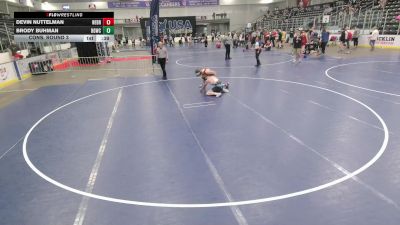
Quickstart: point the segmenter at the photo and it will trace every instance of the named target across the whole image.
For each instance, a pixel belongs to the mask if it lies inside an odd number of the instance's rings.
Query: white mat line
[[[204,104],[210,104],[215,102],[213,101],[209,101],[205,102],[191,103],[183,104],[183,106],[199,105]]]
[[[123,89],[120,89],[112,112],[109,118],[107,126],[100,145],[98,153],[87,183],[85,190],[85,192],[92,193],[95,183],[98,174],[102,159],[104,155],[106,148],[108,140],[109,134],[110,134],[114,119],[117,112],[118,108],[122,95],[122,93]],[[89,201],[90,197],[84,196],[81,201],[77,214],[74,221],[73,225],[82,225],[84,220],[85,219]]]
[[[188,107],[183,106],[183,108],[188,109],[193,108],[197,108],[202,107],[213,106],[217,104],[204,104],[206,105],[201,105],[187,106]]]

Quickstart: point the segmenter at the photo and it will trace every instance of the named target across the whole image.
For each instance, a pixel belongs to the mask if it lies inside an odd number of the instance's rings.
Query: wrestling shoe
[[[226,90],[227,89],[229,89],[229,85],[231,84],[227,83],[225,85]]]

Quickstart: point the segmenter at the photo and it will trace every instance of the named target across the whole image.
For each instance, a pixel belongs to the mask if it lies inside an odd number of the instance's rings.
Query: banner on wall
[[[62,63],[63,60],[68,59],[74,59],[78,58],[77,50],[76,47],[68,49],[59,51],[41,55],[28,58],[26,58],[16,61],[17,66],[20,76],[21,74],[22,79],[24,79],[30,76],[31,72],[29,67],[29,63],[37,61],[52,60],[53,65],[58,65],[56,64]]]
[[[41,61],[46,59],[46,55],[40,55],[38,56],[32,57],[23,59],[16,61],[19,72],[22,78],[23,79],[24,79],[31,74],[29,66],[29,63],[37,61]]]
[[[15,68],[12,62],[7,63],[1,64],[0,65],[0,88],[2,88],[6,86],[11,82],[17,81],[18,79],[18,77],[16,73]]]
[[[191,34],[192,36],[195,34],[196,26],[196,17],[192,16],[188,16],[190,17],[163,17],[159,18],[159,33],[163,35],[167,34],[168,35],[174,35],[175,37],[178,35],[187,34]],[[145,38],[147,38],[147,34],[146,29],[149,23],[149,18],[144,18],[140,21],[142,32]]]
[[[215,6],[219,5],[219,0],[160,0],[159,3],[162,8],[184,7],[191,6],[189,7],[208,6]],[[138,0],[139,1],[119,2],[108,2],[108,8],[149,8],[151,3],[150,1]]]
[[[400,35],[380,35],[376,41],[375,43],[375,47],[380,48],[400,49]],[[370,41],[369,37],[371,36],[369,35],[361,35],[359,38],[359,46],[362,47],[370,47],[369,43]],[[336,36],[336,40],[338,41],[340,36],[340,34],[334,34],[330,35],[330,40],[332,36]]]
[[[151,54],[155,55],[155,49],[157,44],[160,40],[159,33],[159,0],[153,0],[151,1],[150,12],[150,38],[151,50]]]
[[[400,36],[398,35],[380,35],[376,41],[375,43],[375,47],[389,48],[393,48],[400,49]],[[360,35],[359,44],[362,45],[369,46],[369,36],[371,35],[362,35],[361,37]]]

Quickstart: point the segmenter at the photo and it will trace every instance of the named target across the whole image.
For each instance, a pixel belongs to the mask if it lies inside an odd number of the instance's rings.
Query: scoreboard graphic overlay
[[[17,42],[114,42],[114,12],[14,12],[14,40]]]

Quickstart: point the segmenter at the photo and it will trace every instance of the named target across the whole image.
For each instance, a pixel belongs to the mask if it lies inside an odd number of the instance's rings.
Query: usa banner
[[[151,54],[154,55],[155,55],[155,51],[157,44],[160,40],[159,33],[159,0],[153,0],[151,1],[150,10],[150,34]],[[155,62],[155,56],[153,59],[153,62]]]

